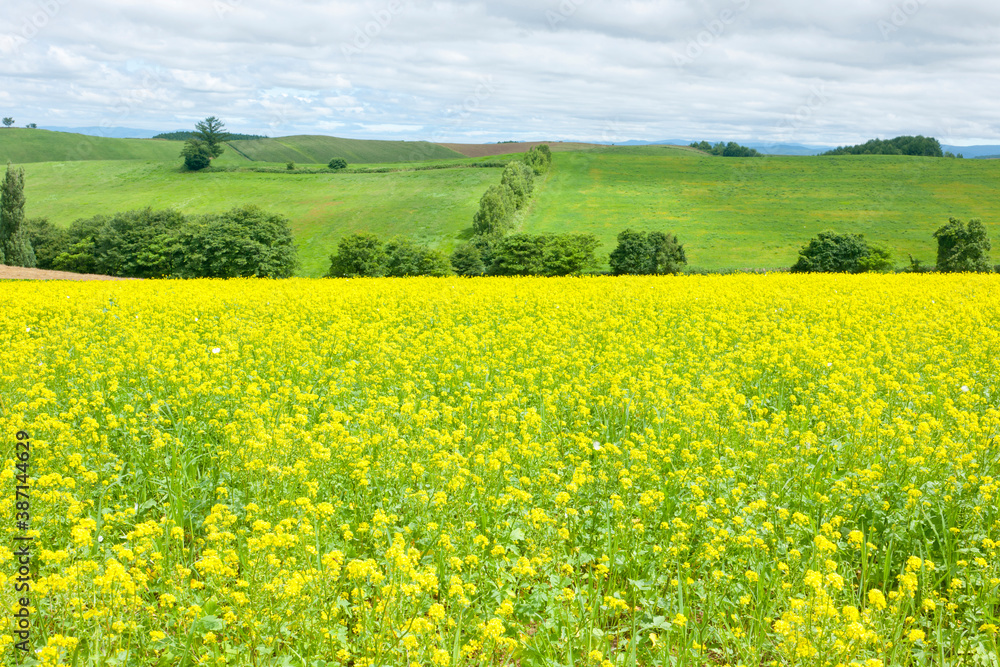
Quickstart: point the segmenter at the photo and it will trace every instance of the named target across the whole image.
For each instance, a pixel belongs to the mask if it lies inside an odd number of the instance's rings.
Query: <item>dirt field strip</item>
[[[81,274],[66,272],[5,266],[0,264],[0,280],[55,280],[88,281],[101,280],[105,281],[138,280],[134,278],[121,278],[101,275],[87,274]]]

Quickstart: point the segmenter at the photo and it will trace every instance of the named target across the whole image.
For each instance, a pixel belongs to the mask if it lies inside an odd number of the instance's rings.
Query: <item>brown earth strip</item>
[[[102,280],[106,281],[137,280],[130,278],[122,278],[90,274],[81,274],[66,272],[5,266],[0,264],[0,280],[55,280],[88,281]]]
[[[543,142],[528,142],[493,144],[466,144],[442,143],[437,145],[459,152],[467,157],[484,157],[527,152],[532,148],[546,143],[553,152],[573,151],[599,147],[601,145],[595,144],[568,142]]]

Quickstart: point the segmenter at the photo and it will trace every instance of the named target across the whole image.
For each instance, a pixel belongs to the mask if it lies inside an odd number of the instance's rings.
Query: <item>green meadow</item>
[[[553,168],[524,220],[523,232],[589,232],[601,239],[604,259],[614,246],[617,233],[626,228],[676,232],[686,248],[690,266],[706,268],[775,268],[793,265],[799,249],[820,231],[863,233],[868,240],[886,243],[899,265],[908,263],[908,254],[933,265],[937,246],[931,234],[951,217],[982,219],[1000,241],[1000,161],[882,156],[727,158],[709,156],[682,148],[656,147],[622,147],[553,154]]]
[[[471,233],[471,222],[482,193],[501,176],[498,168],[457,168],[372,174],[300,174],[237,172],[185,173],[174,163],[131,161],[93,161],[25,164],[27,217],[45,217],[58,226],[67,226],[75,219],[139,208],[175,208],[187,214],[218,212],[243,204],[254,204],[289,217],[299,247],[300,275],[312,277],[323,275],[329,267],[329,257],[342,236],[356,232],[370,232],[386,239],[399,234],[448,251]]]
[[[533,233],[583,232],[595,234],[601,242],[599,256],[604,263],[622,229],[673,231],[685,245],[691,268],[780,268],[794,264],[798,250],[821,230],[862,233],[870,240],[888,245],[898,265],[906,265],[909,255],[933,265],[936,247],[931,234],[951,217],[980,218],[997,233],[1000,210],[1000,161],[878,156],[721,158],[680,147],[601,147],[553,154],[553,168],[537,184],[534,200],[518,217],[518,231]],[[67,227],[74,219],[145,207],[174,208],[188,214],[217,212],[248,203],[289,216],[300,250],[301,276],[322,276],[339,239],[354,232],[371,232],[383,238],[406,236],[448,252],[471,235],[471,223],[481,195],[501,177],[499,168],[469,168],[470,164],[498,158],[466,158],[445,147],[423,142],[381,142],[306,136],[232,143],[214,165],[231,171],[185,172],[178,156],[180,142],[106,139],[38,130],[0,130],[0,154],[26,166],[27,214]],[[294,161],[299,167],[319,169],[332,153],[347,156],[352,167],[403,169],[392,173],[286,173],[285,162]],[[266,167],[281,173],[231,170]]]

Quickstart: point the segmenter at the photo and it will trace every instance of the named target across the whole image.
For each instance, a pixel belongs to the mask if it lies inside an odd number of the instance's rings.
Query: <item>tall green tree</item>
[[[221,120],[214,116],[211,116],[196,124],[196,138],[204,142],[207,147],[212,158],[219,157],[224,151],[222,144],[229,139],[229,134],[226,130],[225,125]]]
[[[14,124],[15,120],[11,117],[4,117],[2,121],[5,127],[9,128],[10,127]]]
[[[993,271],[990,258],[991,244],[986,228],[979,219],[971,219],[968,224],[951,217],[948,223],[936,231],[934,235],[938,242],[937,269],[943,272],[967,272],[988,273]]]
[[[506,232],[516,208],[512,198],[511,190],[503,185],[494,185],[489,187],[480,200],[480,207],[474,217],[473,224],[474,232],[478,235],[487,235],[502,234]]]
[[[7,265],[32,268],[36,266],[36,259],[28,236],[23,229],[25,200],[24,191],[24,168],[15,168],[8,162],[4,180],[0,189],[0,262]]]

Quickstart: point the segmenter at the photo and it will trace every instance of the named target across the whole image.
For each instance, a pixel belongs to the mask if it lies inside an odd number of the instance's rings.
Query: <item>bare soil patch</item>
[[[81,274],[66,272],[37,269],[33,269],[0,265],[0,280],[56,280],[87,281],[102,280],[106,281],[137,280],[132,278],[121,278],[101,275],[87,274]]]

